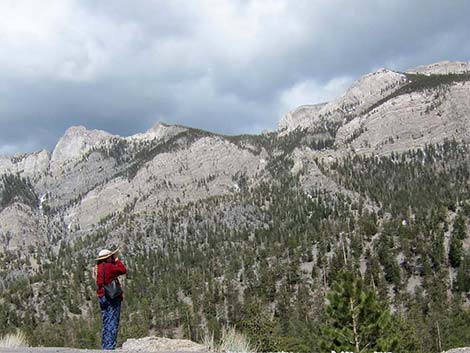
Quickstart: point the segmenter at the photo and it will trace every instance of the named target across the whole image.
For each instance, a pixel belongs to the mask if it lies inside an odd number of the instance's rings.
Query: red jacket
[[[97,272],[96,283],[98,287],[97,292],[99,298],[103,297],[105,293],[103,286],[108,284],[119,276],[128,273],[124,265],[120,260],[110,262],[103,262],[97,265]],[[103,276],[105,283],[103,285]],[[104,271],[104,276],[102,275]]]

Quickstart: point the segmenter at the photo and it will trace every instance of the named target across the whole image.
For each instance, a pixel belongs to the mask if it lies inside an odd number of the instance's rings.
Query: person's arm
[[[99,265],[96,265],[96,283],[98,288],[102,287],[103,285],[103,269],[104,263],[103,263]]]
[[[122,275],[127,273],[127,270],[123,262],[116,258],[114,262],[114,265],[112,269],[112,276],[115,277]]]

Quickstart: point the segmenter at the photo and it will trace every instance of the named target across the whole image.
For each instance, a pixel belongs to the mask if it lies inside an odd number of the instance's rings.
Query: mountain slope
[[[304,130],[310,135],[323,134],[323,138],[332,140],[336,150],[342,151],[352,149],[356,152],[386,154],[396,151],[403,151],[454,138],[469,141],[468,124],[470,65],[466,63],[455,63],[443,62],[401,73],[383,69],[362,77],[343,95],[331,103],[314,106],[304,106],[287,114],[280,122],[281,135],[297,129]]]

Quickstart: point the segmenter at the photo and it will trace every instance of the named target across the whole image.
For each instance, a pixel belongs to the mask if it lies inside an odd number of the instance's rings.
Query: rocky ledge
[[[152,336],[136,339],[129,339],[123,344],[122,348],[116,350],[117,352],[126,353],[170,353],[207,353],[208,349],[203,345],[194,342],[189,340],[181,339],[173,339],[161,337]],[[10,348],[0,347],[0,353],[87,353],[102,352],[101,350],[81,349],[62,347],[18,347]]]
[[[123,345],[122,350],[126,352],[208,352],[207,347],[189,340],[179,339],[173,339],[161,337],[152,336],[138,339],[128,339]]]

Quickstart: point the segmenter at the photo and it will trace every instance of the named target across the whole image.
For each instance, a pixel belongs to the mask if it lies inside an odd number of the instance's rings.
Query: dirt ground
[[[99,350],[67,348],[61,347],[62,348],[44,347],[31,347],[27,348],[0,348],[0,353],[101,353],[104,351]],[[165,352],[161,351],[157,353],[194,353],[196,352],[176,351],[171,351]],[[119,353],[134,353],[131,351],[118,349],[114,352]],[[140,353],[145,353],[142,351],[137,351]]]

